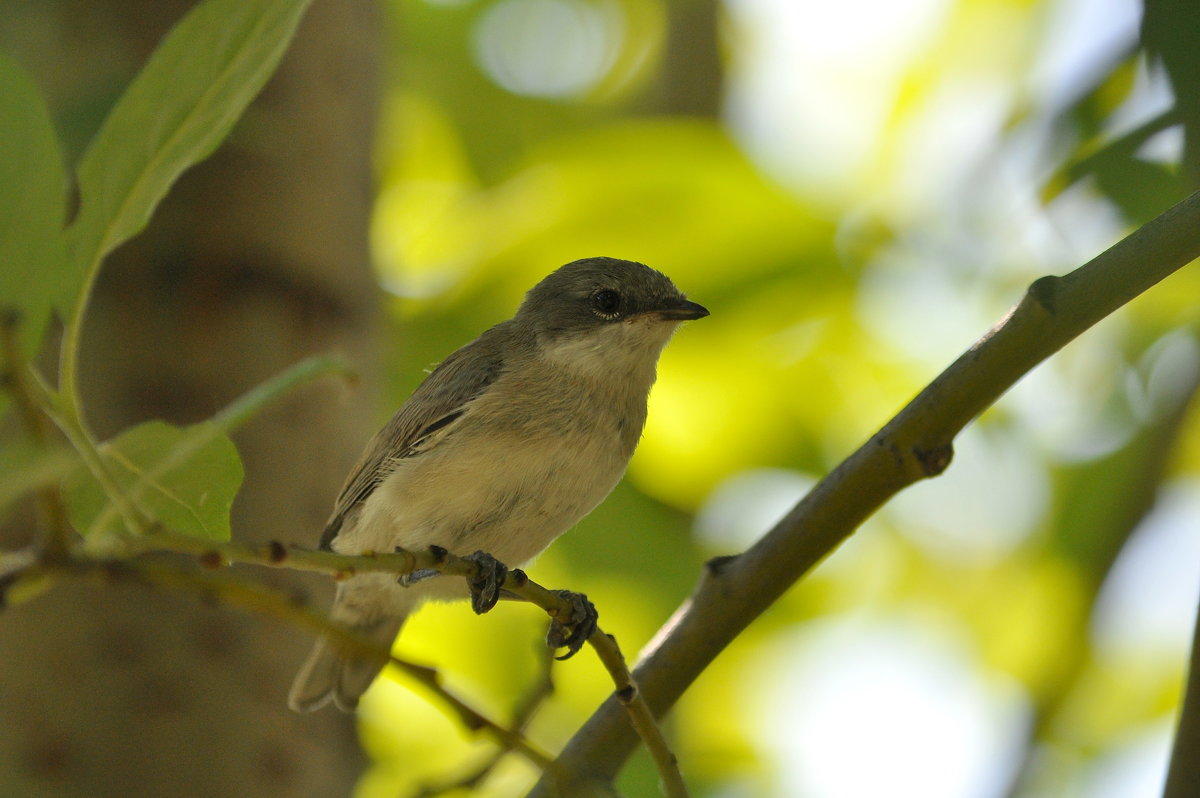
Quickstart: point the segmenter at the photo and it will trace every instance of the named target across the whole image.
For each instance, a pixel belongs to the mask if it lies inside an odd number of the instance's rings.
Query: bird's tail
[[[331,700],[341,710],[351,712],[357,707],[359,699],[382,670],[384,663],[377,660],[361,657],[347,651],[333,642],[322,637],[317,642],[295,678],[288,696],[289,707],[298,712],[307,712],[319,709]],[[339,588],[332,615],[334,619],[344,621],[350,630],[373,641],[384,650],[389,649],[408,614],[376,616],[366,619],[347,619],[346,615],[353,615],[345,600],[343,583]]]

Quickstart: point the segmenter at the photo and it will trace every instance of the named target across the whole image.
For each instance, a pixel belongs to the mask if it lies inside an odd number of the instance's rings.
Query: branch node
[[[278,541],[273,540],[268,543],[268,558],[271,563],[275,564],[279,564],[283,562],[287,559],[288,553],[286,547]]]
[[[914,447],[912,451],[915,458],[920,465],[924,475],[928,477],[938,476],[948,467],[953,457],[953,444],[946,443],[927,449]]]
[[[198,557],[198,561],[202,567],[212,570],[216,570],[221,568],[227,563],[220,552],[214,550],[201,553]]]
[[[431,545],[428,550],[431,555],[434,559],[435,563],[440,564],[444,564],[448,558],[449,554],[448,550],[443,547],[435,545]]]
[[[617,690],[616,694],[620,702],[625,705],[631,704],[637,695],[637,689],[635,685],[629,684]]]
[[[1051,315],[1055,315],[1057,308],[1057,299],[1062,278],[1052,275],[1048,275],[1040,278],[1031,283],[1027,291],[1027,296]]]
[[[705,564],[706,573],[709,578],[717,578],[723,575],[729,565],[737,559],[739,555],[724,555],[709,559]]]

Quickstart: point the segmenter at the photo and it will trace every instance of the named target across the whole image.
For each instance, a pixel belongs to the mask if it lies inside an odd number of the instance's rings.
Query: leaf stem
[[[5,312],[0,320],[0,342],[7,365],[7,386],[17,406],[22,422],[35,445],[42,450],[47,446],[53,427],[45,401],[38,393],[31,375],[33,367],[25,361],[19,341],[19,320],[15,312]],[[70,530],[61,495],[53,486],[45,485],[35,491],[40,519],[40,544],[46,556],[64,556],[69,548]]]
[[[48,418],[54,422],[80,456],[86,466],[108,496],[111,503],[117,508],[130,534],[139,535],[150,525],[113,477],[96,443],[84,428],[80,418],[65,412],[62,395],[53,391],[41,375],[31,369],[27,372],[33,377],[29,384]]]
[[[227,405],[208,421],[192,425],[174,447],[159,461],[150,468],[138,471],[137,479],[124,494],[135,502],[152,485],[166,473],[178,467],[221,435],[228,434],[243,424],[264,407],[298,386],[329,374],[350,377],[356,372],[342,359],[325,355],[318,355],[300,361],[265,382],[255,386]],[[120,511],[119,505],[114,502],[97,514],[92,528],[105,529],[111,523],[113,510]]]
[[[64,325],[60,349],[58,383],[59,411],[68,422],[78,427],[90,441],[91,436],[87,429],[78,386],[78,362],[83,322],[97,276],[103,259],[98,255],[90,259],[84,271],[83,281],[70,315]],[[71,246],[68,257],[75,257],[75,247]],[[72,238],[68,230],[68,242]]]

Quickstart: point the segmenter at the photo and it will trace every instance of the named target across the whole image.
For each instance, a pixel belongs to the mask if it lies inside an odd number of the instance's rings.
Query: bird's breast
[[[412,548],[440,545],[460,554],[484,549],[511,566],[528,561],[602,501],[622,477],[645,419],[645,399],[623,405],[582,396],[578,390],[531,391],[504,385],[473,403],[438,445],[419,455],[402,461],[366,502],[354,549],[388,550],[396,545]]]

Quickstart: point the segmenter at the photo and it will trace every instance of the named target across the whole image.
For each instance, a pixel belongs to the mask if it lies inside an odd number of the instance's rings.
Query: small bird
[[[665,275],[640,263],[604,257],[577,260],[552,272],[528,292],[514,317],[491,328],[443,360],[370,442],[342,488],[321,540],[321,548],[347,554],[439,547],[480,563],[481,579],[469,587],[476,612],[486,611],[497,599],[506,564],[525,564],[602,501],[621,479],[642,432],[659,354],[681,322],[708,316],[708,310],[686,298]],[[331,618],[383,646],[390,646],[406,618],[423,600],[465,598],[464,580],[417,573],[401,580],[383,573],[365,573],[339,582]],[[379,662],[356,657],[321,638],[296,676],[288,703],[296,711],[314,710],[330,702],[350,712],[383,667]],[[567,645],[574,651],[584,642],[576,633]]]

